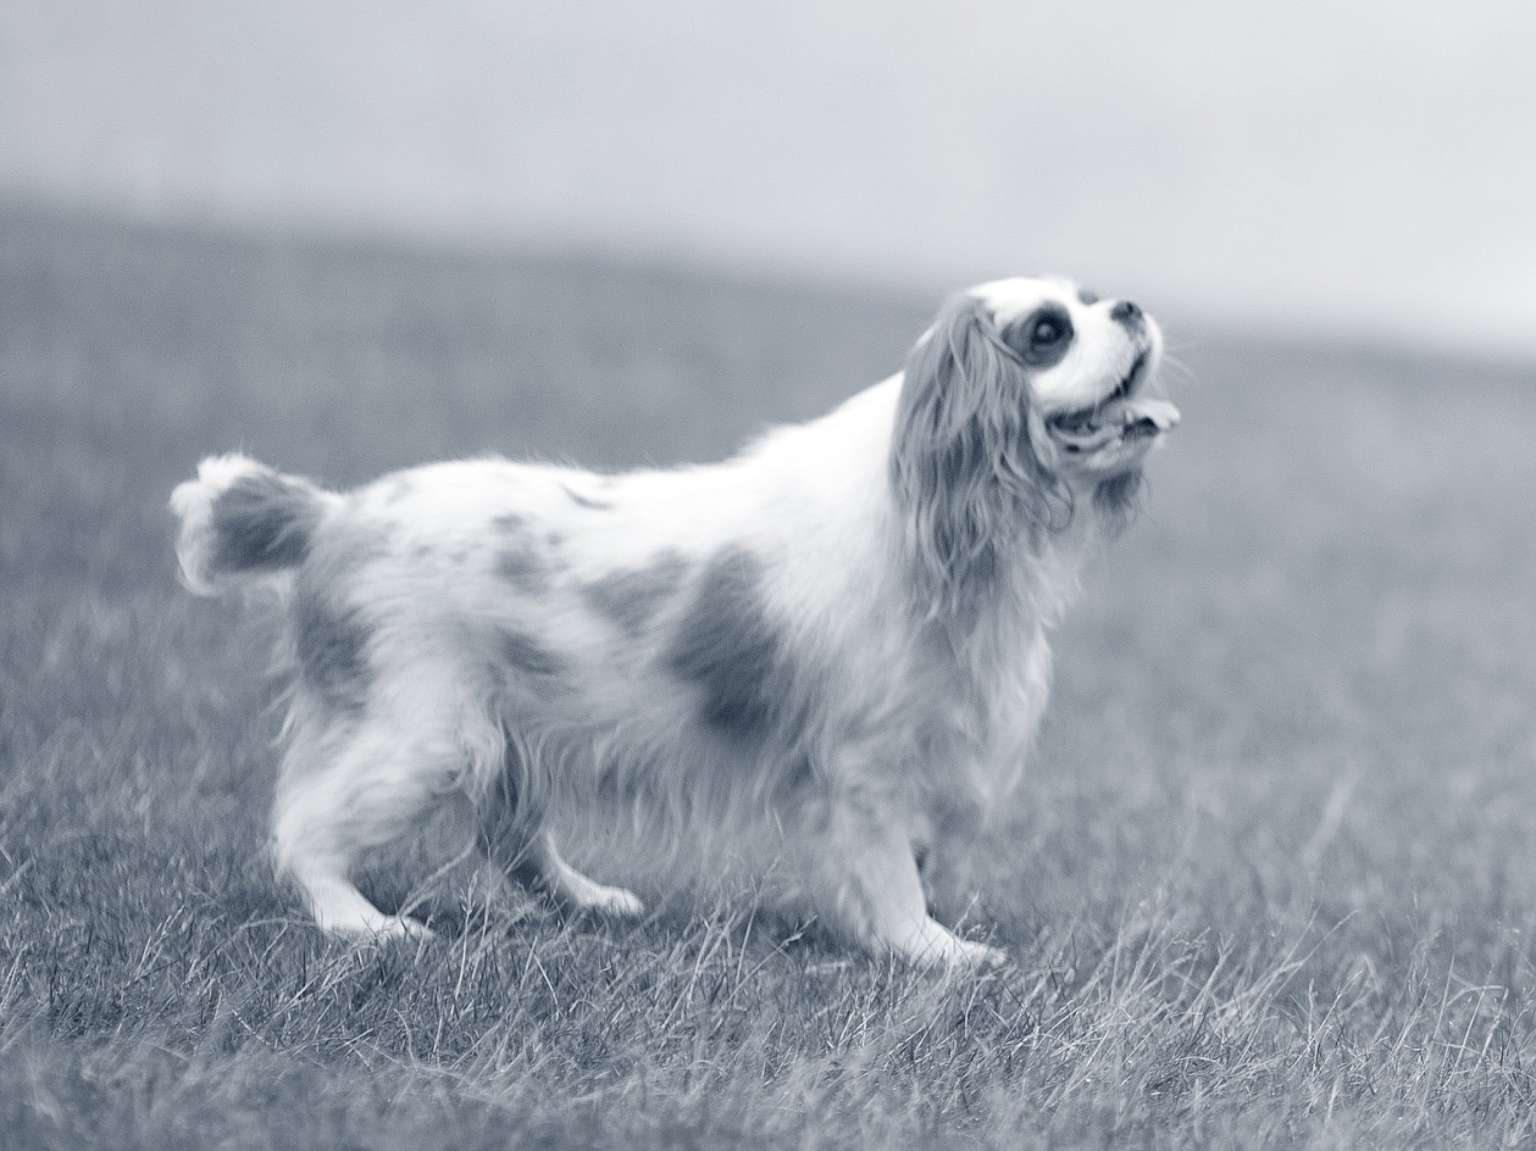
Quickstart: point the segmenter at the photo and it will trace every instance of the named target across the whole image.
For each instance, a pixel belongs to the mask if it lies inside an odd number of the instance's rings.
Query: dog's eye
[[[1035,319],[1028,332],[1028,342],[1031,349],[1038,351],[1047,351],[1055,348],[1067,340],[1072,333],[1070,322],[1065,316],[1048,313]]]
[[[1004,340],[1025,363],[1037,367],[1051,367],[1066,355],[1074,333],[1071,318],[1064,308],[1056,305],[1047,305],[1013,322],[1003,333]]]

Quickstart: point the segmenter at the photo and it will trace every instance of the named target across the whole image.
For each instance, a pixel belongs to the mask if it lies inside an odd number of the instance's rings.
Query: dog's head
[[[991,569],[1000,550],[1023,528],[1056,530],[1068,525],[1082,497],[1113,518],[1122,519],[1134,500],[1145,455],[1179,420],[1173,404],[1147,394],[1163,348],[1157,322],[1130,301],[1100,298],[1063,279],[1012,278],[979,285],[952,299],[913,349],[905,370],[891,456],[893,484],[909,515],[909,539],[945,585],[964,583],[970,574]]]
[[[1155,320],[1128,299],[1103,299],[1064,280],[1018,278],[983,284],[965,295],[981,304],[986,319],[975,309],[961,309],[961,324],[989,322],[1016,359],[1015,384],[1021,374],[1031,403],[1039,414],[1043,442],[1035,445],[1042,457],[1053,457],[1054,470],[1070,481],[1097,482],[1137,467],[1151,447],[1178,422],[1178,412],[1168,400],[1147,396],[1145,387],[1156,371],[1162,352],[1162,333]]]

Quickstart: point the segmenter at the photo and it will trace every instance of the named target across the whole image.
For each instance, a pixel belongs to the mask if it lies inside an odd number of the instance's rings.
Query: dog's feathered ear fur
[[[890,471],[896,504],[905,522],[905,541],[922,611],[930,615],[966,614],[995,583],[998,565],[1023,535],[1062,528],[1072,519],[1071,491],[1050,470],[1055,451],[1031,402],[1027,366],[1005,342],[981,300],[963,295],[949,302],[925,337],[913,348],[906,366],[892,443]]]

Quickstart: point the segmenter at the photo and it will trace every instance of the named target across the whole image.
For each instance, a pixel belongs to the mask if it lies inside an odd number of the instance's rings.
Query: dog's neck
[[[1027,522],[994,549],[991,570],[974,572],[975,580],[954,600],[949,611],[938,617],[952,636],[972,643],[984,633],[1001,636],[1031,634],[1037,626],[1049,632],[1058,624],[1078,590],[1081,570],[1101,534],[1093,510],[1084,508],[1065,525],[1051,529]]]
[[[992,624],[1006,627],[1034,619],[1047,628],[1055,625],[1076,585],[1078,568],[1111,517],[1092,491],[1077,495],[1033,490],[1020,491],[1020,478],[985,468],[963,483],[943,474],[950,461],[941,458],[896,461],[902,445],[893,443],[889,485],[894,533],[917,616],[958,637]],[[912,477],[938,482],[942,490],[937,493]]]

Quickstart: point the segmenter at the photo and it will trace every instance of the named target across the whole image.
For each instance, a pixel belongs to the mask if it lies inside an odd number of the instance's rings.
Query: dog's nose
[[[1115,303],[1111,309],[1110,314],[1111,318],[1128,326],[1134,326],[1140,322],[1142,316],[1142,312],[1138,305],[1128,300],[1122,300]]]

